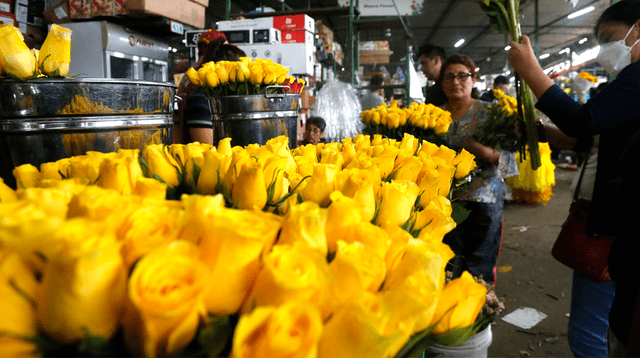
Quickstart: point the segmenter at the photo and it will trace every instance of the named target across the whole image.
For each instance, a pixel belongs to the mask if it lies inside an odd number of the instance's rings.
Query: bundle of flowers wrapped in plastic
[[[24,37],[20,31],[11,24],[0,24],[0,76],[4,76],[17,80],[23,80],[42,76],[53,77],[62,77],[67,76],[69,70],[70,58],[70,46],[72,30],[53,24],[40,50],[30,50],[24,42]]]
[[[202,87],[209,96],[230,95],[250,95],[270,93],[278,93],[301,94],[306,81],[288,75],[289,69],[268,59],[252,59],[248,57],[243,57],[238,61],[222,61],[205,63],[196,71],[192,66],[186,73],[190,81],[196,85]]]
[[[447,195],[455,178],[464,178],[475,165],[473,156],[406,136],[400,141],[360,135],[353,140],[289,150],[286,136],[273,139],[263,146],[231,147],[228,138],[215,147],[197,143],[170,146],[150,145],[144,150],[121,150],[116,153],[93,152],[36,167],[24,164],[13,171],[20,188],[15,191],[0,182],[0,283],[4,307],[0,312],[0,352],[31,356],[35,351],[51,356],[184,356],[277,357],[306,356],[329,357],[380,357],[411,356],[431,343],[458,344],[476,332],[486,320],[479,316],[488,290],[465,275],[445,285],[445,265],[454,254],[441,238],[456,226]],[[181,187],[192,192],[167,201]]]
[[[551,150],[548,143],[542,141],[539,145],[539,149],[542,165],[537,170],[533,171],[527,159],[522,159],[519,153],[515,153],[518,164],[519,175],[506,178],[505,181],[512,189],[511,197],[515,200],[530,203],[536,203],[541,202],[544,206],[548,202],[553,194],[552,189],[555,184],[555,177],[554,173],[555,167],[551,160]]]
[[[362,133],[371,135],[378,134],[399,140],[403,138],[404,133],[408,133],[422,140],[426,140],[436,144],[441,142],[440,136],[447,132],[452,121],[450,112],[449,112],[431,104],[427,104],[414,102],[406,108],[397,108],[397,101],[393,101],[391,105],[387,107],[386,102],[375,108],[361,112],[361,120],[366,126]]]

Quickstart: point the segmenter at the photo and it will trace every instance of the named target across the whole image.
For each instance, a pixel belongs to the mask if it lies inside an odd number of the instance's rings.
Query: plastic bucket
[[[488,349],[492,342],[492,336],[491,325],[488,325],[485,329],[479,332],[462,344],[458,346],[444,346],[436,344],[428,348],[425,353],[424,357],[461,357],[488,358]]]
[[[233,96],[208,97],[211,108],[214,133],[214,144],[227,137],[232,138],[231,146],[257,144],[264,145],[270,139],[280,136],[288,136],[290,148],[295,148],[297,141],[298,117],[301,106],[300,95],[280,94],[265,94],[261,95]]]

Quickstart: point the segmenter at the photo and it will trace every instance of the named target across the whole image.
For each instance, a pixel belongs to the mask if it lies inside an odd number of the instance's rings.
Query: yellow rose
[[[474,323],[486,300],[487,289],[481,284],[475,282],[471,275],[466,270],[460,277],[453,280],[445,286],[440,296],[432,324],[439,322],[432,331],[436,336],[469,326]]]
[[[336,174],[338,171],[338,166],[327,164],[317,164],[314,168],[313,174],[311,178],[307,179],[305,188],[300,192],[303,200],[316,202],[321,206],[327,206],[330,200],[329,196],[334,191]]]
[[[357,296],[364,290],[372,292],[377,292],[385,278],[386,268],[384,260],[377,255],[371,248],[359,242],[347,243],[343,241],[338,241],[336,255],[329,265],[330,272],[333,279],[329,285],[329,293],[330,297],[322,307],[323,317],[328,317],[337,311],[347,302],[352,298]]]
[[[415,229],[420,230],[420,236],[426,235],[426,236],[442,241],[445,235],[456,227],[455,221],[451,218],[450,213],[446,214],[443,210],[444,208],[438,208],[436,202],[432,201],[427,207],[420,211],[415,213]]]
[[[36,296],[38,322],[43,331],[50,337],[61,343],[73,343],[81,340],[87,331],[93,335],[109,339],[117,330],[126,294],[126,285],[127,273],[120,252],[120,246],[116,241],[114,233],[109,230],[108,223],[97,223],[80,218],[67,221],[58,228],[55,235],[62,245],[58,253],[49,258],[42,278],[40,294]]]
[[[146,146],[143,151],[143,156],[149,166],[151,172],[159,177],[171,187],[177,187],[180,183],[180,168],[177,162],[168,152],[166,145],[162,144],[152,144]]]
[[[387,255],[389,249],[391,245],[391,240],[387,232],[380,227],[368,222],[361,222],[357,224],[356,223],[353,237],[349,238],[344,241],[351,242],[361,242],[369,247],[380,257],[384,259]]]
[[[222,181],[225,178],[229,163],[231,158],[216,151],[205,151],[203,154],[203,162],[197,184],[198,191],[202,194],[212,194],[216,193],[216,188]]]
[[[234,205],[237,205],[241,209],[254,209],[261,210],[267,202],[267,196],[266,187],[262,163],[250,161],[244,163],[235,183],[232,190],[232,198]]]
[[[225,66],[221,64],[216,63],[215,70],[215,72],[218,77],[220,84],[225,84],[229,82],[229,74]]]
[[[264,147],[269,150],[278,157],[287,158],[287,161],[283,168],[284,171],[290,174],[296,172],[297,166],[289,147],[289,141],[288,137],[284,136],[278,136],[280,137],[273,138],[267,141]]]
[[[150,357],[174,355],[187,346],[195,337],[200,321],[206,314],[202,298],[208,282],[206,268],[198,259],[198,249],[190,243],[178,241],[152,251],[141,259],[135,267],[128,282],[128,302],[123,321],[124,340],[128,350],[132,355]]]
[[[36,294],[37,286],[37,281],[30,269],[18,254],[5,250],[0,251],[0,297],[0,329],[3,333],[0,337],[0,350],[3,356],[10,357],[32,357],[40,356],[35,352],[38,348],[35,344],[15,336],[30,337],[38,337],[35,308],[32,301]]]
[[[415,202],[419,194],[419,186],[413,182],[407,181],[394,181],[390,183],[386,182],[382,184],[382,189],[381,193],[382,199],[376,219],[377,224],[389,223],[401,226],[410,218]]]
[[[216,284],[208,285],[205,295],[205,302],[208,312],[221,315],[227,315],[235,313],[241,306],[254,281],[259,270],[259,260],[264,251],[274,243],[282,226],[282,218],[272,214],[240,210],[225,209],[218,211],[213,211],[208,221],[201,224],[204,228],[204,234],[200,241],[200,256],[210,272],[210,280]]]
[[[438,194],[444,196],[448,196],[451,189],[452,182],[455,171],[455,167],[444,163],[440,160],[438,164],[437,169],[440,175],[440,179],[438,182],[438,191],[437,189]]]
[[[166,193],[168,186],[166,183],[162,183],[154,179],[150,178],[142,177],[138,177],[135,183],[135,193],[140,196],[147,198],[153,199],[162,200],[166,198]]]
[[[30,164],[24,164],[14,168],[13,173],[14,177],[16,178],[17,188],[24,188],[37,187],[39,183],[40,179],[40,173],[38,169],[34,166]]]
[[[250,74],[250,81],[254,84],[262,84],[265,74],[263,70],[262,65],[257,63],[253,63],[249,66]]]
[[[2,62],[5,72],[22,80],[33,77],[36,72],[36,58],[24,42],[20,31],[11,24],[5,24],[0,27],[0,54],[2,58]]]
[[[335,252],[337,248],[337,244],[338,240],[344,240],[345,237],[353,236],[354,229],[356,224],[362,221],[362,208],[358,202],[351,198],[343,195],[340,191],[336,191],[330,194],[331,203],[328,208],[327,214],[326,231],[327,246],[330,252]]]
[[[43,209],[47,216],[59,218],[63,220],[66,218],[68,210],[68,205],[74,194],[71,190],[63,188],[27,188],[17,192],[19,199],[26,200],[36,204],[39,207]]]
[[[336,151],[329,149],[325,149],[321,151],[321,156],[320,163],[336,165],[338,168],[342,168],[344,161],[343,157],[341,152]]]
[[[319,343],[318,358],[338,357],[345,358],[368,357],[393,357],[397,352],[390,351],[398,346],[397,342],[403,338],[402,332],[395,332],[388,334],[388,322],[391,315],[391,309],[381,298],[365,290],[350,301],[325,324],[324,331]]]
[[[279,305],[291,300],[299,300],[311,303],[319,307],[323,304],[328,297],[328,285],[332,279],[325,257],[316,251],[307,248],[301,245],[275,245],[270,253],[266,254],[264,258],[264,264],[257,276],[256,281],[249,297],[243,307],[243,312],[248,312],[254,307]]]
[[[191,82],[197,86],[199,86],[203,85],[203,81],[202,83],[198,75],[198,72],[192,67],[191,67],[186,71],[186,75]]]
[[[178,239],[195,243],[199,243],[205,232],[206,227],[212,219],[212,215],[224,209],[225,201],[222,194],[218,194],[213,196],[207,195],[192,194],[192,195],[183,194],[180,199],[181,207],[185,213],[185,221],[182,233]]]
[[[352,198],[359,204],[362,209],[362,221],[371,221],[375,215],[376,205],[376,199],[374,187],[379,181],[379,177],[372,170],[356,169],[350,169],[348,177],[341,189],[342,193],[346,196]]]
[[[90,151],[86,155],[76,156],[68,159],[70,163],[69,168],[69,177],[74,178],[87,178],[90,183],[95,183],[99,177],[100,166],[103,160],[107,158],[112,158],[118,155],[114,153],[105,154],[100,152]]]
[[[462,149],[460,153],[456,155],[452,162],[452,164],[456,169],[454,177],[457,179],[460,179],[466,176],[475,168],[476,164],[474,160],[475,156],[467,151],[466,149]]]
[[[266,160],[264,167],[265,184],[267,185],[267,189],[272,189],[273,193],[268,193],[272,198],[270,204],[271,204],[277,201],[287,194],[289,190],[289,181],[285,176],[290,175],[281,168],[286,166],[288,158],[279,157],[274,155]]]
[[[416,183],[418,182],[417,178],[422,168],[423,164],[421,160],[417,157],[413,156],[406,161],[398,168],[393,178],[395,180],[405,180],[410,181]]]
[[[38,60],[38,69],[42,69],[44,74],[49,76],[54,75],[67,76],[69,69],[69,65],[71,58],[70,54],[71,50],[71,38],[72,32],[70,29],[59,26],[55,24],[52,24],[45,40],[41,47]]]
[[[203,154],[205,151],[216,150],[210,144],[206,143],[193,142],[185,145],[179,144],[173,144],[168,147],[171,154],[178,162],[184,166],[185,170],[184,177],[185,175],[185,181],[190,187],[195,188],[194,177],[194,172],[196,164],[201,169],[204,161]]]
[[[3,179],[1,177],[0,179],[0,204],[2,204],[14,202],[18,200],[16,193],[12,188],[5,184]]]
[[[104,189],[97,186],[86,186],[79,192],[72,197],[69,203],[67,214],[68,218],[81,217],[85,217],[94,220],[108,222],[110,226],[116,229],[125,221],[127,217],[137,207],[132,203],[133,197],[129,196],[123,196],[112,189]]]
[[[323,327],[321,318],[317,307],[302,301],[290,301],[278,306],[268,306],[258,307],[250,313],[241,316],[236,327],[233,339],[231,358],[257,357],[290,358],[312,358],[317,356],[317,345],[322,334]]]
[[[150,206],[141,207],[130,214],[118,230],[118,238],[122,243],[122,255],[126,266],[130,267],[140,258],[154,249],[165,245],[177,239],[181,234],[183,227],[183,211],[161,206]]]
[[[128,156],[117,156],[119,157],[105,158],[100,165],[100,175],[96,184],[101,187],[107,189],[115,189],[118,193],[126,195],[134,193],[135,187],[135,183],[142,174],[138,161]]]
[[[316,147],[312,144],[306,144],[308,145],[303,145],[298,147],[294,149],[293,154],[294,156],[299,157],[303,157],[313,162],[313,163],[317,163],[318,162],[318,158],[316,152]]]
[[[58,161],[54,162],[42,163],[40,167],[41,177],[42,180],[62,180],[61,172],[64,173],[67,171],[62,167],[64,166],[63,161]],[[69,159],[66,159],[67,164],[69,161]],[[68,169],[68,164],[67,167]]]
[[[408,244],[413,237],[410,233],[396,225],[387,224],[381,226],[387,233],[390,240],[390,246],[385,257],[386,266],[388,271],[395,269],[399,263],[406,249]]]
[[[247,65],[243,62],[237,62],[236,65],[236,79],[234,79],[238,82],[246,82],[250,77],[250,71]]]
[[[317,251],[326,256],[327,252],[327,237],[325,233],[326,221],[327,223],[328,210],[320,208],[315,202],[304,202],[290,208],[284,218],[283,226],[278,241],[279,244],[290,244],[299,243],[307,247]]]
[[[236,182],[238,176],[241,171],[243,164],[253,159],[249,158],[248,152],[245,148],[238,146],[232,147],[232,153],[228,169],[225,175],[224,179],[224,183],[229,193],[231,193]]]

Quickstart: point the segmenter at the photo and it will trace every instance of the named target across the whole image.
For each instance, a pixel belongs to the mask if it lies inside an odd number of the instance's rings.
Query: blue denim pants
[[[615,285],[613,281],[600,283],[574,272],[573,276],[570,317],[568,327],[568,342],[575,357],[604,358],[608,357],[607,337],[608,321],[609,312],[615,295]]]

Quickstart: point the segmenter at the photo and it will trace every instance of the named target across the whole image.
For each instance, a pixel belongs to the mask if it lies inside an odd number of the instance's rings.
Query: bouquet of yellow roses
[[[398,108],[396,100],[389,106],[384,103],[375,108],[361,112],[361,118],[365,126],[363,133],[369,135],[380,134],[393,139],[401,140],[406,132],[414,137],[434,143],[442,143],[441,135],[447,132],[452,121],[450,112],[449,112],[431,104],[427,104],[414,102],[406,108]]]
[[[271,93],[278,93],[301,94],[306,81],[288,75],[289,69],[268,59],[252,59],[248,57],[243,57],[238,61],[228,61],[210,62],[203,64],[197,71],[192,67],[185,73],[192,83],[203,88],[208,96],[231,95],[249,95]]]
[[[515,123],[520,121],[517,112],[517,100],[500,90],[494,89],[493,91],[495,100],[489,107],[489,113],[487,119],[477,130],[473,137],[477,141],[487,146],[495,148],[523,154],[523,144],[515,133]],[[523,130],[525,127],[523,124],[519,126]]]
[[[9,355],[90,356],[154,356],[307,357],[379,357],[412,356],[433,342],[458,345],[481,328],[476,320],[484,304],[487,290],[467,273],[445,286],[445,265],[454,254],[441,238],[456,226],[447,196],[454,178],[463,178],[475,165],[472,155],[406,136],[400,141],[361,135],[339,143],[308,145],[289,151],[286,137],[273,138],[263,146],[232,147],[227,139],[216,147],[198,143],[166,146],[150,145],[144,150],[120,150],[114,154],[93,152],[36,167],[24,164],[13,171],[20,188],[16,191],[0,183],[0,289],[4,293],[0,313],[0,351]],[[166,200],[167,189],[187,184],[193,193],[181,195],[178,200]]]

